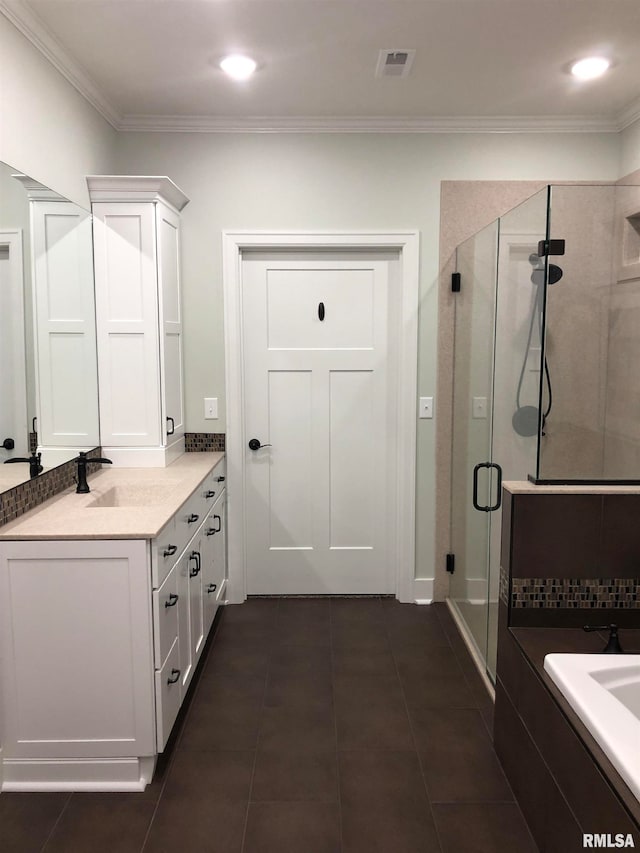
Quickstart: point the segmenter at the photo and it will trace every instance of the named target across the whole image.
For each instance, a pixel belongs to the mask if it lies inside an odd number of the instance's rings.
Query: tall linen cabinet
[[[87,180],[92,201],[96,300],[96,317],[100,411],[100,432],[103,451],[115,464],[130,467],[165,466],[184,451],[183,352],[180,264],[180,213],[189,200],[169,178],[138,176],[90,176]]]

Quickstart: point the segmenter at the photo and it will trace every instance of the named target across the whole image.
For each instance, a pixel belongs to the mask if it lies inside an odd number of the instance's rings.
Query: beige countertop
[[[570,485],[537,485],[528,481],[503,481],[503,488],[512,494],[628,494],[640,494],[640,485],[600,485],[594,484],[580,485],[576,484]]]
[[[0,540],[99,539],[153,539],[225,455],[221,452],[185,453],[165,468],[105,468],[88,478],[91,491],[87,494],[76,494],[74,487],[63,492],[15,520],[0,528]],[[122,506],[104,506],[101,502],[108,502],[116,490],[121,497]]]

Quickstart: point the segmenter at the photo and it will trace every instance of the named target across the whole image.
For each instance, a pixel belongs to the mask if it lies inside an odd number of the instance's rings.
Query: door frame
[[[397,284],[397,376],[390,375],[388,380],[398,388],[397,435],[395,453],[389,462],[395,468],[397,496],[395,535],[390,541],[389,558],[396,565],[395,594],[400,601],[414,601],[415,557],[415,525],[417,425],[416,420],[419,286],[419,230],[396,232],[310,232],[226,231],[222,232],[227,432],[226,430],[227,490],[228,603],[242,603],[246,598],[246,537],[244,425],[244,390],[243,383],[244,351],[242,333],[242,303],[241,298],[242,252],[249,249],[276,250],[378,250],[397,251],[399,255],[399,274]]]

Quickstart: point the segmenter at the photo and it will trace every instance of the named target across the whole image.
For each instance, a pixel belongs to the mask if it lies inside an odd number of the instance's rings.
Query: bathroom
[[[415,132],[418,123],[384,132],[342,132],[313,132],[301,123],[293,133],[232,132],[197,132],[197,123],[165,123],[164,130],[145,130],[112,115],[99,95],[83,96],[25,36],[13,17],[0,16],[3,97],[0,160],[87,210],[90,206],[87,175],[167,175],[191,199],[182,212],[182,264],[184,324],[185,428],[189,434],[226,434],[231,443],[225,352],[225,301],[221,235],[223,231],[372,233],[419,232],[418,371],[415,397],[433,397],[434,417],[415,421],[415,569],[405,588],[403,601],[445,601],[450,581],[445,568],[449,541],[451,425],[447,423],[447,401],[451,395],[451,340],[453,302],[448,264],[457,246],[549,183],[602,182],[611,186],[640,168],[640,131],[637,121],[592,119],[579,128],[561,115],[532,132],[514,120],[509,132],[488,132],[477,123],[460,134],[444,123],[428,132]],[[218,399],[218,419],[204,418],[203,399]],[[55,806],[40,846],[44,845],[61,814]],[[149,806],[139,802],[124,807],[139,815]],[[588,111],[587,107],[566,109],[569,116]],[[82,440],[73,448],[75,452],[91,444]],[[123,105],[120,113],[142,112]],[[424,630],[440,635],[440,625]],[[43,823],[50,807],[42,805]],[[55,835],[50,838],[49,849],[55,849]]]

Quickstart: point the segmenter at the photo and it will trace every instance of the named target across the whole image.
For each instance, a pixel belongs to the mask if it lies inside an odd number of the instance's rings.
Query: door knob
[[[256,439],[257,438],[252,438],[248,444],[249,448],[253,451],[255,451],[263,447],[271,447],[271,444],[261,444],[260,440]]]
[[[15,447],[15,443],[14,439],[10,438],[6,438],[2,443],[2,447],[6,450],[13,450]]]

